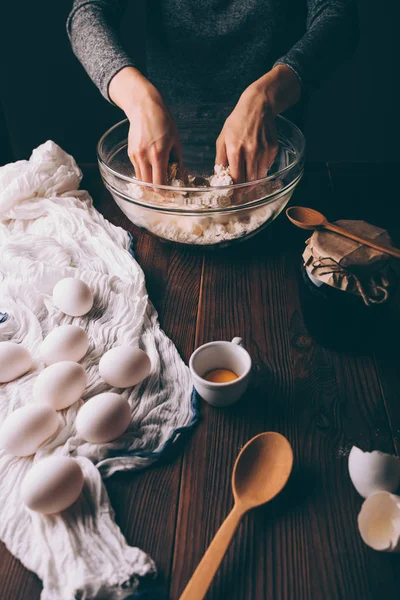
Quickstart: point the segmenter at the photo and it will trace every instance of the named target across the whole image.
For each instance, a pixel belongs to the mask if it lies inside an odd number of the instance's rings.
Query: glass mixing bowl
[[[190,175],[201,177],[196,187],[187,187],[181,182],[173,180],[174,185],[156,185],[142,182],[135,178],[135,173],[127,153],[127,142],[129,122],[125,120],[115,125],[104,134],[98,143],[97,152],[100,171],[104,183],[121,209],[133,223],[163,240],[182,244],[212,247],[219,247],[247,239],[274,221],[288,203],[295,188],[303,175],[305,142],[303,134],[292,122],[280,116],[276,119],[279,147],[275,161],[264,178],[240,184],[207,187],[204,178],[213,174],[215,159],[215,143],[226,117],[232,109],[209,107],[182,107],[173,111],[177,123],[182,144],[184,165]]]

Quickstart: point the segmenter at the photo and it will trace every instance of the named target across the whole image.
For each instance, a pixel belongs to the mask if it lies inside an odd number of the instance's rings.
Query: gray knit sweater
[[[353,0],[147,0],[146,5],[146,22],[133,22],[131,26],[132,35],[146,27],[147,75],[170,104],[217,102],[233,103],[248,85],[264,74],[276,63],[284,63],[294,70],[306,90],[315,86],[332,72],[342,60],[346,58],[356,46],[358,34],[356,8]],[[135,56],[130,56],[121,44],[118,33],[118,28],[127,4],[127,0],[75,0],[66,25],[74,52],[103,95],[108,99],[108,86],[113,76],[125,66],[136,66]]]

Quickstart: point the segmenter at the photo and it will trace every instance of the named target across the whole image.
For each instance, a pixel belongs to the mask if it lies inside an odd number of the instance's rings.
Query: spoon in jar
[[[400,259],[400,250],[394,247],[381,245],[373,241],[353,233],[337,225],[330,223],[322,213],[313,209],[304,207],[293,206],[286,210],[286,215],[293,224],[300,228],[308,230],[322,229],[326,229],[363,244]]]
[[[235,462],[232,478],[232,485],[234,500],[234,507],[218,531],[181,596],[179,600],[202,600],[205,596],[242,518],[249,510],[266,503],[273,499],[285,486],[289,478],[293,464],[293,451],[287,439],[281,434],[274,432],[266,432],[253,437],[242,449]]]

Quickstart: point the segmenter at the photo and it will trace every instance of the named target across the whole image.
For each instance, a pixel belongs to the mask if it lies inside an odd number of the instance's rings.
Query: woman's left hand
[[[286,99],[282,107],[281,97],[290,98],[291,106],[300,98],[301,86],[296,74],[289,68],[284,65],[278,65],[264,76],[249,86],[243,93],[233,111],[227,119],[217,141],[216,164],[229,166],[230,173],[235,183],[250,181],[265,176],[277,153],[278,145],[275,117],[280,112],[288,108]]]

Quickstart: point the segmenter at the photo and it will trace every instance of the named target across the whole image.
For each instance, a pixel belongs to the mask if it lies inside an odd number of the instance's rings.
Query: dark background
[[[106,102],[91,82],[72,53],[64,25],[73,0],[49,0],[14,2],[9,1],[0,10],[1,77],[0,82],[0,164],[17,159],[28,158],[33,148],[51,138],[82,162],[94,161],[96,142],[105,129],[122,117],[121,111]],[[319,162],[400,162],[398,103],[394,92],[400,72],[395,30],[399,22],[395,13],[396,0],[379,2],[366,0],[359,0],[361,41],[355,56],[345,65],[312,97],[309,107],[306,129],[309,161]],[[140,2],[131,2],[128,17],[124,21],[123,36],[129,49],[143,56],[143,27],[135,25],[135,13],[143,11],[134,7]]]

